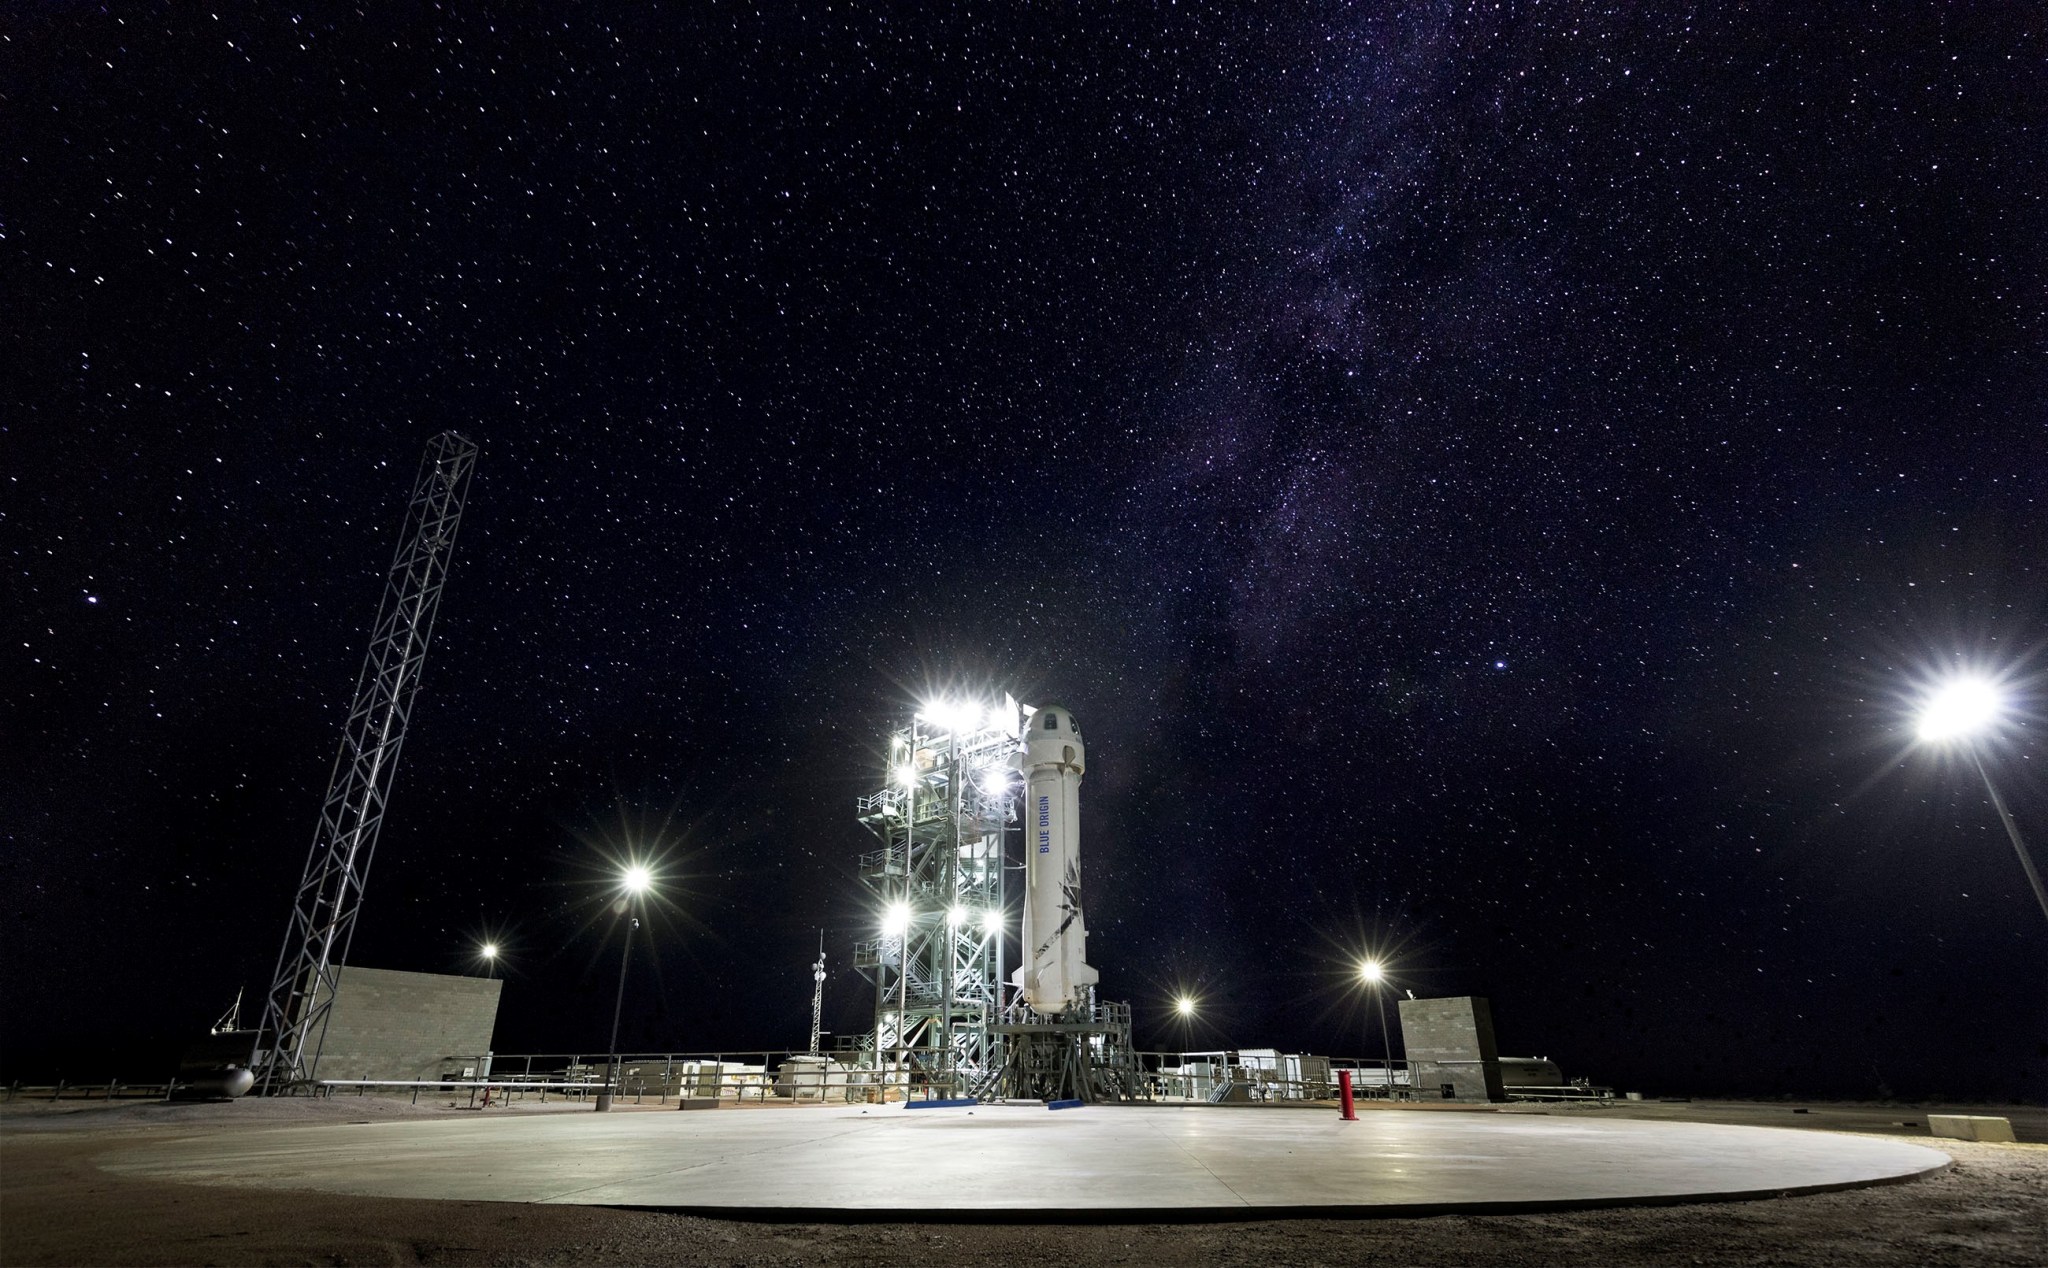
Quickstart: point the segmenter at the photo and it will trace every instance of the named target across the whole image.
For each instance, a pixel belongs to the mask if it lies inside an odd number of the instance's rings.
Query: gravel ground
[[[1941,1147],[1955,1166],[1928,1179],[1870,1189],[1755,1202],[1510,1216],[1340,1220],[1258,1220],[1224,1224],[1070,1225],[755,1224],[603,1208],[368,1198],[185,1185],[115,1176],[97,1168],[97,1157],[136,1141],[223,1127],[422,1118],[462,1111],[375,1099],[245,1102],[232,1105],[16,1104],[0,1110],[0,1264],[888,1265],[910,1263],[1013,1266],[1024,1258],[1119,1264],[1682,1265],[2048,1265],[2048,1145],[1927,1141],[1924,1107],[1764,1105],[1695,1103],[1518,1109],[1508,1112],[1586,1113],[1879,1132]],[[2024,1142],[2048,1137],[2048,1111],[1980,1107],[2012,1118]],[[584,1107],[528,1105],[513,1113],[588,1112]]]

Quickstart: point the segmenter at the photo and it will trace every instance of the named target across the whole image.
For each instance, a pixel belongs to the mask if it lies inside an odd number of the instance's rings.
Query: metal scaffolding
[[[1004,1098],[1097,1102],[1148,1099],[1131,1038],[1132,1016],[1128,1003],[1096,1002],[1092,985],[1074,1007],[1053,1018],[1040,1017],[1020,1002],[1006,1010],[995,1030],[1005,1046],[1003,1056],[994,1090]]]
[[[262,1094],[302,1088],[314,1076],[341,968],[345,962],[452,553],[477,447],[456,432],[436,435],[427,445],[345,726],[329,788],[296,898],[250,1060]]]
[[[1017,747],[1018,706],[1008,697],[999,707],[953,705],[918,716],[891,737],[889,783],[857,803],[859,821],[881,840],[883,848],[862,856],[860,874],[873,893],[882,937],[855,945],[855,966],[876,984],[872,1061],[884,1080],[909,1095],[962,1096],[982,1094],[1001,1067],[1001,1039],[992,1029],[1001,1005],[1006,899],[1003,840],[1015,817],[1016,781],[1011,759]]]

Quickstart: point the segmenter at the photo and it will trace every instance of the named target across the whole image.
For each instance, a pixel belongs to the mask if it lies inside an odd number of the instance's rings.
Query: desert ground
[[[1121,1264],[1680,1265],[2041,1265],[2048,1254],[2048,1110],[2020,1107],[1952,1107],[1949,1112],[2000,1114],[2012,1119],[2020,1144],[1985,1144],[1929,1138],[1925,1116],[1944,1107],[1813,1103],[1655,1102],[1509,1107],[1497,1112],[1608,1115],[1884,1134],[1938,1148],[1955,1160],[1947,1170],[1909,1183],[1761,1201],[1475,1217],[1256,1220],[1196,1224],[750,1223],[601,1207],[375,1198],[163,1182],[105,1172],[98,1161],[136,1143],[189,1133],[479,1113],[465,1105],[344,1097],[186,1105],[147,1102],[17,1101],[0,1108],[0,1264],[645,1265],[1012,1265],[1026,1260]],[[493,1113],[588,1113],[587,1105],[528,1102]],[[1258,1108],[1218,1113],[1317,1112]]]

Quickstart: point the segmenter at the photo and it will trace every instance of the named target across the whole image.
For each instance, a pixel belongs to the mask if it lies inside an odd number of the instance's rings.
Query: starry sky
[[[470,435],[482,453],[352,958],[377,967],[472,973],[480,939],[505,945],[500,1051],[602,1050],[619,950],[605,888],[616,858],[652,857],[662,880],[621,1031],[629,1050],[800,1046],[819,930],[828,951],[827,1029],[861,1030],[873,998],[848,961],[876,918],[856,879],[855,798],[881,782],[884,736],[927,694],[978,689],[1071,706],[1091,746],[1082,802],[1090,958],[1148,1046],[1377,1050],[1356,958],[1381,953],[1403,991],[1489,996],[1503,1049],[1651,1094],[2048,1096],[2048,926],[1972,772],[1910,745],[1909,701],[1930,675],[1967,663],[2008,675],[2019,696],[1990,764],[2031,844],[2048,852],[2040,704],[2048,638],[2048,82],[2041,20],[2021,5],[1592,6],[1564,4],[399,6],[21,6],[0,38],[7,386],[0,469],[10,634],[0,655],[1,1077],[161,1077],[181,1044],[269,979],[421,447],[443,428]],[[1168,1020],[1180,991],[1203,1001],[1191,1027]]]

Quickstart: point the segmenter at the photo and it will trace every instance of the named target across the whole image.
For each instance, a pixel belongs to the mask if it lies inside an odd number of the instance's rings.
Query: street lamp
[[[621,954],[621,966],[608,1051],[608,1069],[606,1081],[597,1098],[596,1111],[610,1110],[614,1091],[619,1081],[618,1035],[633,935],[641,925],[638,916],[630,918]],[[623,904],[635,901],[652,887],[652,875],[645,865],[633,864],[621,876],[621,886],[626,895]]]
[[[1390,1032],[1387,1027],[1382,989],[1386,971],[1377,959],[1367,959],[1360,964],[1359,973],[1360,980],[1371,989],[1376,1004],[1383,1041],[1384,1067],[1384,1090],[1386,1098],[1390,1101],[1394,1098]]]
[[[2006,710],[2005,696],[1996,683],[1978,676],[1963,676],[1952,679],[1929,694],[1919,708],[1915,728],[1918,741],[1929,746],[1960,746],[1976,769],[2009,838],[2044,916],[2048,918],[2048,890],[2026,849],[2008,807],[1989,776],[1978,742],[1996,727]]]

